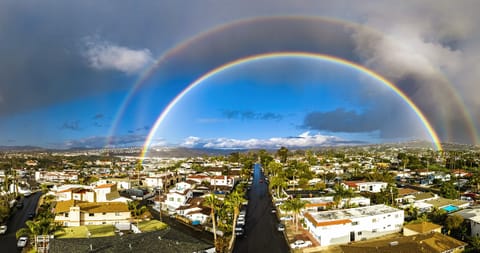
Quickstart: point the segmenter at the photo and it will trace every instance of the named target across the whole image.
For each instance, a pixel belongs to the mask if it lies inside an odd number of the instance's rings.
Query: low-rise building
[[[67,201],[61,201],[57,202],[54,210],[55,216],[55,222],[59,222],[64,226],[75,226],[92,225],[113,224],[129,223],[130,221],[131,215],[127,204],[122,202],[86,202],[74,200]]]
[[[346,253],[366,253],[387,252],[391,253],[418,252],[441,253],[458,253],[463,252],[467,243],[455,239],[437,232],[431,232],[433,233],[428,233],[402,237],[398,237],[393,239],[376,240],[361,242],[357,242],[347,245],[341,245],[341,252]]]
[[[336,244],[342,244],[381,236],[401,231],[404,220],[404,212],[405,211],[384,205],[376,205],[372,206],[330,211],[304,212],[306,226],[315,239],[317,239],[321,246],[326,246]]]
[[[430,233],[434,232],[441,233],[442,226],[440,225],[429,222],[422,222],[418,223],[412,223],[404,225],[403,230],[403,235],[405,236],[409,236],[413,235]]]
[[[362,192],[366,192],[377,193],[383,191],[381,190],[385,190],[388,184],[385,182],[373,182],[353,181],[344,181],[346,182],[342,183],[344,186],[355,191]]]
[[[470,226],[470,236],[480,236],[480,208],[473,208],[471,209],[466,209],[456,212],[455,215],[459,215],[463,217],[467,222]]]

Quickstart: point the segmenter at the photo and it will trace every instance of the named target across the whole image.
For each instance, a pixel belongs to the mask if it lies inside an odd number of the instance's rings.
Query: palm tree
[[[36,238],[37,235],[41,234],[43,229],[41,227],[39,223],[31,220],[29,220],[25,222],[25,224],[27,227],[19,229],[16,233],[16,237],[18,238],[22,236],[27,236],[31,238]],[[36,240],[32,240],[34,241],[34,247],[36,247]]]
[[[238,215],[239,215],[241,205],[245,200],[243,197],[243,193],[237,190],[236,190],[227,196],[225,204],[228,205],[232,207],[233,211],[232,233],[232,236],[229,245],[228,249],[232,249],[233,244],[235,235],[235,227]]]
[[[301,200],[301,199],[297,197],[298,198],[292,198],[285,201],[282,205],[283,209],[287,210],[285,211],[290,211],[294,213],[294,221],[296,229],[297,232],[298,230],[298,216],[301,210],[305,207],[308,202],[308,201]]]
[[[269,189],[276,189],[276,196],[280,198],[281,192],[287,185],[287,179],[282,173],[276,176],[272,176],[270,179]]]
[[[147,209],[146,206],[142,206],[139,208],[140,203],[137,201],[129,201],[128,203],[128,207],[131,213],[135,219],[138,227],[138,225],[139,221],[138,221],[140,216],[144,213],[145,213]]]
[[[333,199],[337,209],[338,207],[339,209],[339,205],[345,197],[346,199],[347,197],[347,202],[346,206],[348,207],[350,202],[350,200],[354,195],[354,193],[352,189],[344,187],[343,185],[339,184],[338,184],[334,186],[335,193]]]
[[[217,241],[216,224],[215,211],[217,206],[219,202],[219,200],[217,199],[215,194],[211,193],[211,194],[205,197],[205,204],[209,206],[211,210],[210,214],[212,221],[214,238],[214,242],[215,248],[217,245]]]

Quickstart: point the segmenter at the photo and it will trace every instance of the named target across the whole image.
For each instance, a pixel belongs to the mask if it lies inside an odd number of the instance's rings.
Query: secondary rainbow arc
[[[300,20],[316,20],[343,25],[350,27],[359,27],[363,29],[368,29],[381,34],[380,32],[363,25],[329,17],[313,16],[301,16],[289,15],[287,16],[263,16],[251,17],[234,21],[216,26],[193,36],[173,46],[158,57],[154,64],[142,73],[134,84],[129,92],[124,99],[116,113],[108,134],[108,138],[107,145],[112,143],[111,139],[114,135],[118,124],[131,100],[142,85],[164,62],[173,57],[187,48],[195,44],[195,42],[221,32],[237,26],[267,20],[283,19]],[[456,91],[451,85],[447,85],[451,83],[437,70],[439,74],[438,76],[446,83],[445,88],[447,88],[452,95],[453,99],[460,109],[463,117],[467,123],[468,131],[473,141],[476,143],[480,142],[480,138],[476,130],[475,124],[468,108],[464,104],[462,99]],[[319,54],[315,52],[308,52],[314,54]]]
[[[411,99],[391,82],[375,72],[362,66],[344,59],[338,58],[328,55],[306,52],[276,52],[274,53],[256,54],[229,62],[209,71],[191,83],[168,104],[156,120],[144,143],[141,154],[141,162],[144,159],[159,127],[171,111],[180,100],[193,89],[206,80],[226,70],[236,66],[264,59],[297,58],[301,58],[316,59],[330,62],[353,68],[373,78],[386,86],[398,95],[414,112],[421,122],[438,151],[442,150],[442,145],[436,132],[433,128],[430,123],[422,112]]]

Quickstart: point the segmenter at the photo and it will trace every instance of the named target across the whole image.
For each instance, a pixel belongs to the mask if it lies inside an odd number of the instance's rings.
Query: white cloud
[[[295,148],[303,148],[319,146],[329,146],[350,144],[354,144],[358,142],[350,142],[347,140],[334,136],[329,136],[318,134],[312,135],[308,132],[305,132],[296,137],[277,137],[266,139],[248,139],[244,140],[224,138],[212,139],[203,139],[191,136],[185,139],[185,141],[179,146],[188,147],[226,149],[243,149],[266,148],[278,148],[283,146]]]
[[[188,137],[187,137],[183,143],[180,145],[186,147],[191,147],[189,148],[197,146],[198,144],[201,140],[200,138],[192,136]]]
[[[127,74],[133,74],[137,73],[154,62],[152,55],[149,49],[137,49],[139,50],[132,49],[122,46],[116,45],[110,42],[87,38],[86,43],[87,48],[85,54],[91,67],[101,70],[115,70],[123,72]]]

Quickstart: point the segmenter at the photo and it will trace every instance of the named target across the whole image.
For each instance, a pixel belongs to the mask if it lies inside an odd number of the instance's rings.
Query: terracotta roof
[[[333,202],[321,202],[317,203],[306,203],[305,207],[324,207],[329,205],[330,204],[335,203]]]
[[[364,181],[346,181],[342,183],[344,183],[344,184],[350,187],[357,187],[357,184],[360,183],[364,183]]]
[[[340,225],[351,223],[352,221],[348,219],[341,219],[337,220],[321,221],[319,222],[308,212],[304,214],[305,218],[306,218],[313,224],[317,227],[323,226]]]
[[[431,231],[442,227],[442,226],[429,222],[423,222],[419,223],[415,223],[403,225],[405,229],[409,229],[422,234],[425,233],[431,232]]]
[[[110,188],[116,184],[102,184],[104,185],[99,185],[94,188],[98,188],[96,189],[100,188]]]
[[[409,188],[398,188],[398,195],[401,196],[413,194],[418,193],[419,191]]]
[[[80,207],[81,212],[95,213],[120,212],[129,212],[128,205],[122,202],[87,202],[81,201],[70,200],[66,201],[61,201],[57,202],[55,209],[55,213],[60,213],[69,212],[71,207],[75,205]]]

